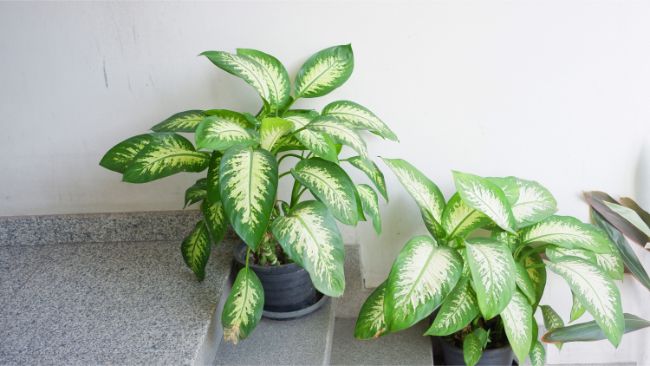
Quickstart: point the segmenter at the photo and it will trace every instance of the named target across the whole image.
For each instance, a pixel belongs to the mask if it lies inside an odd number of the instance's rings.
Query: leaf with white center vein
[[[183,258],[188,267],[193,271],[199,281],[202,281],[205,277],[205,269],[210,253],[211,246],[206,225],[204,221],[199,221],[191,232],[184,240],[181,246],[181,250]]]
[[[260,130],[260,146],[264,149],[271,151],[280,138],[286,134],[293,130],[293,123],[288,120],[280,118],[266,118],[262,120]]]
[[[544,366],[546,358],[546,352],[541,342],[535,339],[533,345],[529,354],[530,360],[532,366]]]
[[[216,151],[212,152],[208,168],[206,184],[207,200],[214,202],[220,202],[219,181],[219,171],[222,154]]]
[[[430,327],[425,333],[425,335],[440,336],[445,336],[456,332],[462,329],[470,323],[479,313],[477,301],[472,291],[467,278],[462,278],[443,302],[434,321]]]
[[[544,187],[535,181],[526,180],[513,177],[508,177],[504,178],[490,178],[490,181],[494,183],[502,189],[511,204],[513,214],[518,229],[539,222],[553,214],[557,211],[557,205],[555,200],[551,193]],[[516,189],[516,196],[512,192],[513,188]]]
[[[425,225],[431,234],[435,237],[442,237],[445,233],[440,224],[442,215],[445,208],[445,200],[439,188],[429,179],[422,173],[409,163],[401,159],[391,159],[383,158],[384,163],[390,167],[408,193],[413,197],[421,211]]]
[[[385,315],[388,329],[392,332],[408,328],[431,314],[454,287],[460,277],[462,269],[462,259],[456,251],[447,247],[438,246],[433,238],[425,236],[415,236],[406,244],[393,264],[388,280],[384,306]]]
[[[546,270],[544,266],[542,260],[538,254],[534,254],[533,256],[528,256],[523,259],[523,263],[527,270],[529,277],[533,283],[535,288],[536,300],[533,305],[536,306],[542,298],[546,282]]]
[[[294,125],[294,131],[301,130],[295,134],[296,139],[317,156],[329,161],[338,162],[336,146],[334,141],[327,134],[303,128],[319,115],[314,111],[294,110],[286,112],[283,118],[291,121]]]
[[[237,54],[241,56],[246,56],[259,64],[259,68],[262,72],[262,76],[266,83],[268,88],[269,95],[267,100],[270,107],[269,113],[274,113],[286,107],[290,100],[291,87],[289,77],[286,69],[278,59],[273,56],[257,50],[251,49],[237,49]]]
[[[513,233],[516,224],[511,207],[503,191],[496,185],[487,179],[475,175],[454,171],[453,174],[455,185],[458,192],[467,205],[481,212],[490,218],[496,224],[504,230]]]
[[[233,147],[225,152],[221,160],[220,171],[220,193],[225,211],[235,232],[251,248],[255,250],[267,228],[273,207],[277,189],[278,179],[278,169],[276,160],[267,150],[259,149]]]
[[[551,343],[562,342],[580,342],[597,341],[607,338],[599,326],[595,321],[590,321],[552,330],[546,333],[541,339],[545,342]],[[625,313],[624,316],[625,333],[631,332],[648,327],[650,327],[650,321],[641,318],[632,314]]]
[[[531,308],[524,295],[517,291],[512,294],[510,302],[500,314],[508,340],[520,364],[523,364],[531,349],[532,341],[533,313]]]
[[[189,110],[183,112],[177,113],[163,121],[152,127],[151,130],[158,132],[194,132],[198,125],[207,115],[203,110]]]
[[[356,322],[354,336],[358,339],[366,339],[377,338],[383,335],[387,332],[387,327],[384,315],[384,302],[386,283],[385,281],[371,293],[364,303],[360,311]]]
[[[550,247],[546,249],[546,256],[552,260],[568,256],[572,256],[584,259],[601,268],[611,279],[623,280],[623,264],[618,254],[614,254],[615,249],[612,249],[612,253],[606,253],[600,254],[582,249],[568,249],[560,247]]]
[[[293,177],[310,190],[310,192],[325,204],[336,218],[344,224],[355,225],[358,221],[357,204],[354,184],[342,168],[336,164],[319,158],[311,158],[302,160],[291,170]]]
[[[368,159],[364,158],[360,156],[355,156],[347,159],[348,162],[366,174],[366,175],[372,182],[379,192],[384,198],[388,202],[388,198],[387,191],[385,181],[383,173],[379,170],[378,166],[372,161]]]
[[[361,184],[356,186],[359,197],[361,201],[363,212],[370,216],[372,220],[373,226],[377,234],[381,234],[381,222],[379,210],[378,197],[376,192],[369,186],[365,184]]]
[[[315,119],[306,126],[308,130],[321,132],[325,133],[339,143],[350,147],[360,155],[364,157],[368,156],[366,144],[359,134],[354,130],[332,117],[322,116]]]
[[[602,232],[591,225],[583,223],[575,218],[566,216],[552,216],[543,221],[527,228],[521,233],[521,237],[523,244],[542,243],[548,243],[569,249],[580,248],[588,250],[597,253],[610,253],[612,249],[607,239]]]
[[[554,309],[547,305],[542,305],[540,306],[542,313],[545,328],[548,330],[552,330],[558,328],[564,327],[564,322]],[[562,343],[556,343],[557,348],[560,349],[562,348]]]
[[[186,207],[202,200],[206,197],[207,193],[206,189],[207,187],[207,178],[201,178],[195,182],[195,184],[191,186],[186,190],[185,195],[185,207]]]
[[[165,133],[149,133],[131,137],[119,143],[113,147],[104,155],[99,164],[103,167],[110,170],[121,173],[124,173],[135,157],[141,151],[150,143],[157,140],[172,139],[174,135]]]
[[[345,100],[331,102],[323,109],[322,114],[325,115],[332,116],[348,124],[355,129],[366,129],[371,132],[389,140],[398,141],[397,137],[391,129],[380,119],[376,115],[366,108],[354,102]]]
[[[545,261],[547,267],[565,279],[582,304],[598,323],[613,345],[618,346],[624,327],[619,290],[600,268],[582,259],[574,257],[567,257],[551,261]]]
[[[630,208],[613,203],[605,201],[602,202],[608,207],[626,220],[633,225],[647,236],[650,237],[650,228],[643,220],[638,213],[631,209]]]
[[[282,247],[285,253],[296,263],[304,268],[308,272],[315,287],[322,293],[329,296],[337,297],[343,294],[345,286],[345,282],[343,266],[344,260],[344,249],[342,239],[335,222],[325,205],[317,201],[306,201],[298,204],[285,216],[278,217],[272,224],[272,232]]]
[[[295,89],[296,99],[301,97],[310,98],[322,96],[330,92],[343,84],[350,76],[353,70],[354,63],[351,45],[336,46],[324,49],[311,56],[301,67],[296,77],[295,84]]]
[[[167,134],[163,137],[154,139],[135,156],[125,171],[123,177],[123,181],[134,183],[143,183],[162,178],[180,172],[200,172],[207,168],[209,160],[209,154],[195,151],[193,145],[185,138],[176,134]]]
[[[239,270],[225,304],[222,313],[223,339],[235,344],[249,336],[261,319],[264,303],[264,294],[262,285],[259,279],[253,270],[246,267]]]
[[[195,136],[197,147],[206,149],[224,151],[233,146],[238,146],[243,147],[255,145],[258,141],[257,133],[253,130],[248,128],[248,122],[243,115],[233,111],[221,110],[221,111],[204,119],[197,128]]]
[[[570,322],[572,322],[578,319],[584,314],[586,310],[582,305],[579,298],[572,291],[572,307],[570,313]]]
[[[463,238],[465,237],[474,230],[491,223],[490,219],[482,213],[470,207],[463,201],[458,193],[455,193],[448,202],[442,214],[442,226],[447,235],[448,238]]]
[[[489,336],[488,332],[481,328],[476,328],[473,332],[466,335],[463,344],[463,355],[466,366],[473,366],[478,363],[482,356],[483,350],[486,346],[488,341]]]
[[[516,289],[515,275],[513,276],[516,270],[515,263],[509,250],[506,244],[487,238],[477,238],[466,241],[466,249],[467,257],[473,281],[473,285],[476,292],[479,308],[485,319],[490,319],[499,314],[509,303],[513,293]]]
[[[535,284],[530,277],[525,267],[520,263],[515,263],[516,269],[515,276],[515,280],[516,284],[519,289],[526,297],[531,305],[535,305],[537,301],[537,296],[535,286]]]
[[[210,202],[209,200],[204,200],[201,205],[201,210],[213,244],[217,244],[223,240],[228,226],[228,222],[221,201]]]

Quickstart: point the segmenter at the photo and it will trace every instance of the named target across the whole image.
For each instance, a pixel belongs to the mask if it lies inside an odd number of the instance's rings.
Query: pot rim
[[[283,264],[276,266],[265,266],[257,264],[250,262],[249,267],[257,271],[264,272],[276,272],[286,273],[293,272],[306,271],[304,268],[295,263],[291,263]],[[244,242],[240,242],[233,253],[233,258],[240,264],[245,266],[245,253],[247,246]]]
[[[449,346],[449,347],[460,351],[463,352],[463,349],[454,345],[454,344],[446,340],[445,337],[439,336],[434,336],[440,339],[440,341],[444,343]],[[485,348],[483,352],[495,351],[499,351],[509,349],[511,350],[512,348],[509,343],[506,345],[501,347],[495,348]]]

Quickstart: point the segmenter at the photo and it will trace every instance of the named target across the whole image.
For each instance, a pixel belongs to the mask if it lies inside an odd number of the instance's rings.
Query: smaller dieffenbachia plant
[[[565,323],[550,306],[539,304],[545,288],[547,268],[559,275],[567,282],[573,293],[574,308],[571,314],[572,321],[587,311],[594,317],[597,328],[613,345],[618,345],[627,323],[622,310],[619,290],[613,281],[622,279],[623,265],[618,252],[602,230],[571,217],[555,215],[556,201],[549,191],[537,182],[513,177],[487,178],[460,172],[452,172],[457,192],[447,202],[438,187],[422,173],[404,160],[384,159],[420,208],[424,223],[431,235],[414,237],[408,241],[393,264],[388,279],[371,294],[361,309],[354,335],[362,339],[373,338],[410,327],[439,310],[426,334],[445,337],[463,347],[465,362],[474,366],[486,347],[510,344],[521,364],[529,355],[533,365],[543,365],[546,353],[538,337],[534,314],[540,308],[548,329],[560,328]]]
[[[352,101],[342,100],[331,102],[320,111],[290,108],[297,99],[323,96],[342,85],[351,75],[354,63],[351,45],[340,45],[321,50],[309,58],[298,71],[293,88],[286,69],[275,57],[257,50],[239,48],[236,53],[209,51],[201,53],[219,68],[242,79],[259,93],[263,105],[256,115],[223,109],[191,110],[178,113],[151,128],[153,132],[129,138],[109,150],[100,163],[104,167],[122,174],[125,182],[143,183],[181,172],[201,172],[207,170],[206,175],[186,190],[185,205],[199,203],[203,217],[181,245],[183,259],[200,280],[204,278],[211,247],[221,242],[229,225],[247,246],[246,264],[237,275],[223,311],[224,338],[235,343],[249,335],[260,320],[264,301],[264,293],[259,279],[249,266],[252,260],[265,266],[293,262],[305,268],[317,289],[327,296],[341,296],[345,286],[343,270],[344,247],[336,221],[353,226],[369,217],[378,234],[381,230],[377,192],[387,200],[384,175],[369,157],[361,131],[365,130],[383,138],[396,141],[396,135],[370,110]],[[345,163],[363,172],[374,186],[354,183],[343,168]],[[293,177],[293,187],[289,198],[277,197],[279,179]],[[351,148],[352,156],[340,158],[343,145]],[[195,133],[195,145],[178,133]],[[303,194],[308,190],[316,199],[304,199]]]

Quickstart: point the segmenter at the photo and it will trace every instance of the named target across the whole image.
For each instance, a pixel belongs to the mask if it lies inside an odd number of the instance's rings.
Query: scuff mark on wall
[[[103,74],[105,86],[108,90],[109,85],[108,82],[108,78],[106,68],[106,62],[104,58],[103,60]]]

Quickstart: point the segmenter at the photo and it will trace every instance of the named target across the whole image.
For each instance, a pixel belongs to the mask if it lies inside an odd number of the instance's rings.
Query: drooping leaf
[[[324,203],[338,220],[345,224],[354,225],[358,222],[357,204],[354,184],[342,168],[336,164],[320,158],[311,158],[302,160],[291,170],[293,177],[310,190],[312,194]]]
[[[261,282],[253,270],[246,267],[239,270],[232,287],[231,291],[226,300],[222,314],[223,338],[235,344],[249,336],[260,321],[264,304],[264,294]]]
[[[616,204],[611,202],[603,201],[606,206],[629,222],[633,225],[644,234],[650,238],[650,228],[642,219],[637,212],[627,207]],[[649,240],[646,243],[650,242]]]
[[[514,274],[516,270],[515,263],[509,249],[505,244],[492,239],[484,238],[476,238],[466,241],[466,254],[473,281],[473,285],[476,292],[479,308],[485,319],[490,319],[499,314],[508,304],[516,287],[515,277]]]
[[[346,100],[331,102],[322,110],[322,115],[331,116],[339,120],[348,124],[355,129],[365,129],[381,137],[394,141],[398,141],[397,137],[393,131],[380,119],[376,115],[366,108],[354,102]]]
[[[470,207],[463,201],[458,193],[455,193],[447,203],[442,215],[442,226],[448,238],[463,238],[476,229],[477,229],[490,223],[490,219],[482,213]]]
[[[222,154],[214,150],[211,155],[207,173],[206,184],[207,199],[212,202],[220,202],[219,181],[219,173],[220,165]]]
[[[152,127],[151,130],[158,132],[194,132],[198,125],[207,115],[203,110],[189,110],[174,114],[168,118]]]
[[[110,170],[121,173],[124,173],[135,157],[140,152],[149,144],[153,141],[158,140],[171,139],[173,135],[161,133],[149,133],[131,137],[119,143],[113,147],[104,155],[99,164],[103,167]]]
[[[194,184],[187,189],[185,193],[185,207],[189,206],[202,200],[206,197],[207,193],[206,189],[207,189],[207,178],[202,178],[198,180]]]
[[[578,319],[584,314],[586,310],[582,305],[579,298],[572,291],[572,307],[570,313],[570,322],[572,322]]]
[[[181,250],[183,258],[188,267],[193,271],[199,281],[202,281],[205,277],[205,267],[209,258],[211,246],[208,231],[206,225],[203,221],[199,221],[191,232],[184,240],[181,246]]]
[[[360,155],[367,158],[368,155],[366,143],[356,131],[336,120],[335,118],[327,116],[322,116],[316,118],[306,126],[308,130],[322,132],[333,138],[335,142],[351,147],[354,150]]]
[[[368,177],[379,192],[383,196],[386,202],[388,198],[385,180],[383,174],[376,164],[372,161],[364,158],[360,156],[355,156],[347,159],[347,161],[355,167],[362,171]]]
[[[337,297],[343,294],[345,286],[345,281],[343,269],[344,257],[344,249],[342,239],[335,222],[325,205],[317,201],[306,201],[298,204],[285,216],[278,217],[272,224],[272,232],[282,247],[285,253],[295,262],[307,270],[315,287],[325,295]]]
[[[475,175],[454,171],[453,174],[456,188],[463,201],[469,206],[481,212],[490,218],[496,224],[504,230],[509,232],[514,233],[516,223],[509,203],[505,195],[501,189],[489,180]]]
[[[362,206],[364,213],[370,216],[374,229],[377,234],[381,234],[381,220],[379,210],[378,197],[376,192],[369,186],[365,184],[360,184],[356,186]]]
[[[442,304],[434,321],[430,327],[425,333],[425,335],[440,336],[445,336],[456,332],[467,326],[479,313],[476,297],[472,291],[467,278],[461,278]]]
[[[296,98],[310,98],[322,96],[330,92],[343,84],[350,76],[353,70],[354,63],[351,45],[340,45],[324,49],[311,56],[301,67],[296,77],[295,84],[295,90]]]
[[[535,284],[532,280],[526,268],[520,263],[515,263],[516,269],[515,276],[515,280],[517,287],[526,297],[531,305],[535,305],[537,302],[537,295],[536,291]]]
[[[269,113],[274,113],[284,108],[290,101],[291,86],[289,77],[286,69],[278,59],[273,56],[257,50],[251,49],[237,49],[237,54],[241,56],[246,56],[259,64],[265,83],[267,84],[269,95],[267,100],[270,107]]]
[[[477,328],[472,332],[466,335],[463,342],[463,355],[466,366],[473,366],[478,363],[482,356],[483,350],[486,346],[488,341],[488,332],[481,328]]]
[[[555,329],[548,331],[542,338],[543,341],[549,343],[558,343],[598,341],[608,338],[596,321],[588,321],[590,322],[581,323]],[[624,329],[624,333],[629,333],[643,328],[650,327],[650,321],[641,318],[632,314],[625,313],[623,317]]]
[[[620,341],[624,327],[619,290],[600,268],[582,259],[574,257],[567,257],[545,262],[548,268],[565,279],[571,289],[580,299],[581,303],[599,324],[612,344],[617,346]]]
[[[520,364],[523,364],[530,351],[533,340],[532,336],[533,330],[533,314],[532,309],[525,296],[515,289],[510,301],[500,314],[508,340]]]
[[[384,315],[384,302],[386,283],[385,281],[371,293],[364,303],[360,311],[356,322],[354,336],[358,339],[366,339],[377,338],[383,335],[388,331]]]
[[[557,204],[553,196],[547,189],[537,182],[513,177],[507,177],[505,178],[490,178],[489,180],[499,186],[505,194],[511,206],[513,215],[516,222],[517,228],[522,228],[539,222],[557,212]]]
[[[441,192],[437,186],[422,173],[409,163],[401,159],[392,159],[382,158],[385,164],[392,170],[408,193],[411,195],[421,210],[425,225],[431,234],[435,237],[440,237],[444,236],[444,231],[440,223],[445,206],[445,201]]]
[[[587,203],[605,219],[609,223],[633,241],[643,246],[648,243],[649,237],[638,228],[615,212],[604,203],[606,202],[613,203],[617,203],[613,198],[605,193],[596,191],[584,192],[584,196]]]
[[[580,248],[597,253],[611,253],[611,247],[603,233],[591,225],[583,223],[575,218],[567,216],[552,216],[543,221],[527,228],[521,234],[523,244],[542,243],[547,243],[570,249]]]
[[[554,309],[547,305],[541,305],[540,308],[542,312],[543,319],[545,328],[548,330],[564,327],[564,322]],[[562,343],[556,343],[557,348],[560,349],[562,348]]]
[[[224,151],[233,146],[245,147],[254,145],[258,143],[258,137],[255,131],[249,128],[248,122],[242,114],[235,112],[226,110],[222,110],[206,118],[197,127],[195,136],[197,148],[201,148],[213,150]]]
[[[300,130],[294,134],[295,138],[318,157],[334,162],[338,162],[336,147],[334,141],[327,134],[304,128],[309,123],[319,115],[314,111],[293,110],[288,112],[282,117],[294,123],[294,131]]]
[[[546,359],[546,352],[541,342],[535,339],[529,354],[530,360],[532,366],[544,366]]]
[[[278,169],[276,160],[268,151],[261,149],[234,147],[225,152],[221,160],[220,171],[220,194],[226,214],[234,230],[251,249],[255,250],[267,228],[273,207],[277,189],[278,179]]]
[[[266,118],[262,120],[260,130],[260,147],[269,151],[273,151],[275,144],[286,134],[293,130],[293,123],[290,121],[285,119],[272,117],[274,118]]]
[[[226,217],[223,205],[220,200],[214,201],[204,200],[201,205],[201,210],[209,233],[212,240],[212,243],[216,245],[222,241],[228,227],[228,220]]]
[[[447,247],[439,247],[433,238],[425,236],[417,236],[408,241],[393,264],[388,280],[384,304],[384,308],[387,325],[390,331],[398,331],[409,327],[430,315],[454,287],[460,277],[462,269],[462,259],[456,251]]]

